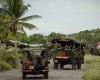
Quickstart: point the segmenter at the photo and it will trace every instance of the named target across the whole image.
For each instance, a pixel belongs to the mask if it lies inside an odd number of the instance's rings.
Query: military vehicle
[[[63,40],[55,39],[53,41],[52,39],[52,44],[54,49],[53,52],[54,56],[53,54],[54,69],[58,69],[59,65],[61,70],[62,68],[63,70],[64,65],[69,64],[73,65],[72,66],[72,69],[76,70],[74,69],[78,68],[76,69],[81,69],[81,64],[84,63],[84,55],[85,57],[84,46],[86,46],[82,43],[79,43],[74,40],[70,39]]]
[[[49,63],[48,57],[46,51],[46,49],[41,48],[43,49],[39,48],[39,49],[34,48],[36,49],[30,48],[32,49],[28,48],[26,49],[24,49],[23,52],[23,56],[21,57],[22,71],[22,77],[24,80],[27,76],[28,75],[34,75],[43,74],[43,77],[46,79],[48,79],[48,75],[49,69],[48,65]]]

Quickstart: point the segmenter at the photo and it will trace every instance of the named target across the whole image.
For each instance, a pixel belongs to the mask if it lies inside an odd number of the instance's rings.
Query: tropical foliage
[[[9,70],[13,68],[18,68],[20,61],[19,62],[19,57],[20,55],[15,53],[15,49],[14,48],[6,49],[0,46],[0,71]]]
[[[46,44],[46,38],[47,37],[43,36],[43,34],[34,34],[30,36],[29,39],[31,44],[40,43],[44,44],[45,42]]]
[[[64,34],[52,32],[52,34],[51,32],[48,36],[48,41],[51,41],[53,39],[65,39],[66,37],[66,35]]]
[[[9,38],[9,36],[14,35],[15,36],[17,32],[22,32],[25,30],[23,29],[24,27],[29,29],[36,28],[36,26],[32,24],[27,22],[28,20],[36,18],[40,18],[42,16],[34,15],[23,17],[26,12],[27,12],[29,7],[31,6],[29,5],[24,5],[24,1],[22,0],[1,0],[1,4],[2,2],[0,9],[0,31],[2,31],[1,34],[6,34],[2,36],[5,38]]]
[[[27,43],[33,44],[34,43],[43,43],[48,41],[49,42],[53,39],[63,39],[68,38],[73,39],[77,41],[82,42],[86,44],[87,44],[88,47],[95,46],[96,42],[100,42],[100,29],[94,29],[92,30],[88,31],[90,30],[81,31],[78,33],[71,34],[67,35],[59,33],[57,33],[53,32],[46,36],[45,36],[42,34],[34,34],[28,37],[26,34],[23,34],[23,37],[22,35],[19,37],[24,38],[20,41],[24,42],[23,41]]]
[[[30,43],[30,39],[27,35],[26,33],[18,33],[16,36],[17,40],[24,43]]]
[[[95,46],[96,43],[99,42],[100,42],[100,29],[98,28],[99,29],[94,29],[89,31],[89,30],[82,31],[78,33],[70,34],[66,36],[69,38],[71,38],[76,40],[82,42],[86,43],[88,47]]]
[[[25,16],[25,14],[28,10],[30,6],[31,5],[26,5],[24,4],[24,0],[0,0],[0,40],[10,40],[12,39],[21,41],[26,42],[28,43],[28,39],[26,34],[25,33],[24,28],[25,28],[29,29],[36,28],[36,26],[32,24],[27,22],[29,20],[37,18],[39,18],[42,16],[36,15]],[[15,44],[15,49],[10,51],[4,48],[1,48],[0,46],[0,71],[8,70],[12,68],[17,68],[19,59],[19,55],[15,53],[17,53],[17,47]]]

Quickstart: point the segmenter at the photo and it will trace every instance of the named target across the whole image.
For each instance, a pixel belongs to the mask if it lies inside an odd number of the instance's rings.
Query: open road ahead
[[[85,69],[84,65],[83,65],[81,70],[72,70],[69,68],[68,67],[63,70],[56,70],[50,69],[49,75],[49,79],[47,80],[82,80],[82,75],[83,77]],[[5,72],[0,72],[0,80],[22,80],[21,71],[20,69],[16,69],[18,70],[14,70]],[[28,78],[24,80],[44,80],[42,77],[42,75],[35,76],[37,75],[33,76],[30,75],[26,77]]]

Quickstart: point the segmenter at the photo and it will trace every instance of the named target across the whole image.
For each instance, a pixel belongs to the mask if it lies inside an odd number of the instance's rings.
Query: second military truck
[[[74,40],[70,39],[63,40],[55,39],[53,40],[52,41],[52,45],[54,49],[53,48],[53,52],[54,56],[53,54],[54,69],[58,69],[60,66],[60,69],[63,69],[64,65],[69,64],[70,64],[72,65],[72,69],[75,69],[73,70],[77,69],[81,69],[81,64],[85,63],[84,62],[84,58],[85,54],[84,49],[85,45],[83,43],[79,43]]]

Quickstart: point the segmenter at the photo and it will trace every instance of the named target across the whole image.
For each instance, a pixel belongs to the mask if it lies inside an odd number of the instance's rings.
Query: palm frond
[[[23,27],[24,27],[28,29],[32,29],[37,27],[33,24],[27,23],[26,21],[28,20],[37,18],[41,18],[41,16],[37,15],[33,15],[25,17],[21,17],[28,11],[28,7],[30,7],[30,5],[26,5],[24,4],[24,0],[0,0],[0,34],[4,34],[6,39],[11,33],[12,37],[14,33],[14,35],[18,33],[18,31],[23,29]]]
[[[4,0],[0,0],[0,4],[1,6],[3,2],[4,4]]]
[[[24,5],[25,6],[21,7],[20,12],[20,16],[19,17],[23,16],[28,10],[28,7]]]
[[[0,14],[1,16],[4,12],[4,9],[2,8],[0,8]]]
[[[42,17],[38,15],[30,15],[32,16],[28,16],[20,19],[22,21],[26,21],[31,19],[40,18]]]
[[[25,6],[23,0],[6,0],[6,4],[4,5],[7,12],[7,14],[10,14],[8,15],[12,17],[13,16],[17,18],[23,15],[22,12],[24,12],[27,8],[27,6]]]
[[[32,29],[34,28],[37,29],[36,26],[30,23],[23,22],[19,22],[19,23],[21,26],[31,30]]]

